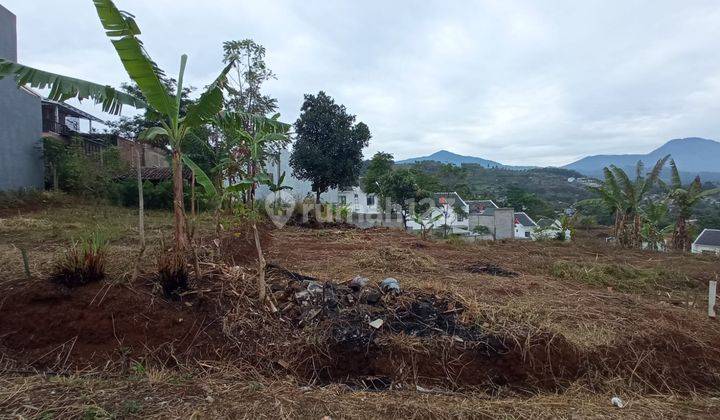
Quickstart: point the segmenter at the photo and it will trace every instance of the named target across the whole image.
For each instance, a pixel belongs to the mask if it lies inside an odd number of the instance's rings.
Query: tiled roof
[[[492,215],[493,211],[492,210],[499,207],[491,200],[472,200],[466,202],[469,206],[469,213],[474,214],[485,214]]]
[[[714,246],[720,246],[720,229],[705,229],[698,237],[693,244],[699,245]]]
[[[518,223],[524,226],[529,227],[534,227],[538,225],[525,213],[523,212],[517,212],[516,211],[515,216],[516,223]]]

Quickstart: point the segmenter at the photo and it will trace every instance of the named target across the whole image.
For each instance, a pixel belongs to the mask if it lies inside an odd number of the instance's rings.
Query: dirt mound
[[[131,287],[103,282],[70,289],[44,281],[38,282],[19,284],[6,291],[0,303],[0,347],[7,356],[21,364],[44,369],[57,370],[68,364],[79,366],[103,366],[109,361],[127,361],[133,358],[147,357],[169,366],[185,359],[215,355],[226,344],[218,323],[219,317],[214,303],[197,295],[189,296],[181,302],[167,302],[148,285],[139,283]]]

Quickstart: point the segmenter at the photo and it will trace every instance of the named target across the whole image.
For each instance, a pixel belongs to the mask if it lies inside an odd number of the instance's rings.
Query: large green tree
[[[407,219],[411,216],[422,213],[428,210],[429,205],[426,201],[431,197],[431,192],[423,189],[418,183],[415,172],[410,168],[405,167],[397,168],[386,174],[379,180],[380,188],[379,194],[381,198],[381,206],[385,211],[389,210],[397,212],[398,210],[402,217],[404,227],[407,228]],[[384,207],[387,205],[388,199],[394,208],[388,209]]]
[[[301,114],[295,125],[296,140],[290,162],[294,174],[297,178],[310,181],[316,196],[316,202],[320,203],[320,195],[329,189],[357,185],[362,162],[362,149],[368,145],[371,135],[368,126],[361,122],[355,123],[356,117],[348,113],[344,105],[337,104],[330,96],[321,91],[316,95],[306,95],[301,110]]]
[[[262,86],[265,81],[276,79],[275,75],[265,62],[266,48],[250,39],[235,41],[227,41],[223,43],[223,59],[225,63],[237,63],[227,86],[226,107],[237,112],[244,112],[262,115],[273,113],[277,110],[277,99],[262,93]]]
[[[393,155],[385,152],[377,152],[370,161],[368,168],[362,180],[362,185],[363,191],[369,194],[379,194],[381,191],[380,179],[392,171],[394,163]]]

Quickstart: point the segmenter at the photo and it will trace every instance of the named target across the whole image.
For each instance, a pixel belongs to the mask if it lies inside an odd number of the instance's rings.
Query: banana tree
[[[647,195],[655,184],[659,181],[660,172],[669,158],[669,155],[657,161],[650,172],[644,175],[644,166],[641,161],[637,163],[635,170],[635,179],[631,180],[624,170],[613,165],[604,169],[604,181],[602,187],[590,188],[600,195],[600,201],[615,213],[615,223],[614,230],[615,236],[621,246],[630,247],[641,247],[641,231],[642,227],[641,206]]]
[[[165,74],[148,55],[139,37],[141,33],[133,15],[118,9],[112,0],[93,0],[98,16],[128,75],[138,86],[144,98],[138,98],[108,86],[47,72],[4,60],[0,60],[0,78],[9,76],[14,78],[19,85],[50,89],[49,98],[63,101],[71,98],[84,99],[88,98],[102,104],[103,110],[118,114],[123,104],[141,108],[146,107],[158,113],[161,118],[159,125],[148,130],[141,136],[144,140],[165,142],[172,152],[174,228],[177,251],[184,251],[188,244],[183,196],[182,157],[183,144],[189,131],[206,123],[223,108],[223,87],[226,83],[228,73],[236,63],[230,61],[218,77],[185,113],[181,116],[180,101],[187,58],[186,54],[181,56],[176,94],[169,92],[162,80]]]
[[[676,209],[677,213],[677,217],[673,234],[673,247],[677,250],[687,251],[690,248],[691,242],[687,227],[687,221],[692,215],[693,210],[697,203],[706,197],[720,193],[720,188],[716,188],[703,191],[701,181],[698,175],[687,188],[684,187],[675,161],[670,160],[671,176],[670,190],[668,195],[668,199]]]
[[[644,207],[642,212],[643,224],[641,233],[643,241],[647,244],[647,249],[658,251],[659,250],[664,250],[665,240],[665,235],[672,231],[672,226],[667,222],[668,218],[668,207],[666,203],[662,202],[651,202]]]

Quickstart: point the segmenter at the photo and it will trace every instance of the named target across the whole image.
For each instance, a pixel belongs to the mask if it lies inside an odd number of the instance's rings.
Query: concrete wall
[[[511,208],[498,208],[500,209],[495,209],[492,215],[472,213],[468,216],[469,226],[469,230],[473,230],[477,225],[485,226],[489,229],[491,233],[497,240],[504,239],[511,239],[515,238],[515,221],[514,210]]]
[[[0,80],[0,190],[14,190],[26,188],[43,188],[44,180],[44,164],[42,160],[41,142],[40,138],[42,126],[41,107],[41,98],[27,90],[18,88],[13,79],[7,79]],[[16,21],[15,16],[0,5],[0,57],[13,61],[17,61],[17,44]]]

